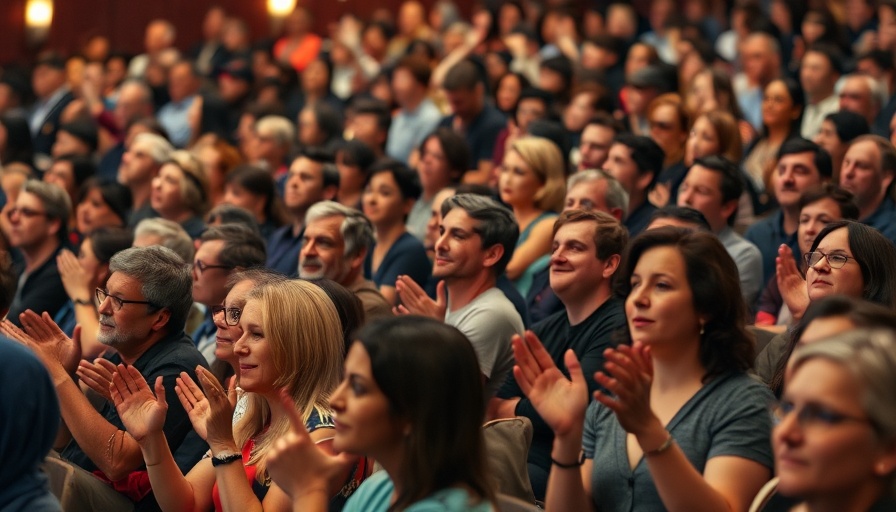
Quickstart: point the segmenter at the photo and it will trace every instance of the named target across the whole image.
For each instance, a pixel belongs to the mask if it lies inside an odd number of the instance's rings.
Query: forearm
[[[99,326],[97,309],[91,304],[85,305],[75,304],[76,321],[81,327],[81,344],[82,358],[91,360],[99,356],[105,351],[107,347],[98,341],[97,337]]]
[[[161,509],[166,512],[192,512],[195,508],[196,501],[193,486],[181,472],[176,463],[165,436],[164,432],[160,431],[149,435],[141,441],[140,448],[155,497]],[[211,488],[207,491],[211,495]]]
[[[549,476],[545,504],[545,510],[567,510],[586,511],[594,508],[583,484],[583,479],[591,476],[586,474],[593,464],[589,463],[580,468],[562,468],[556,465],[552,465]],[[555,438],[551,455],[552,459],[568,464],[578,460],[582,449],[582,432],[580,428],[575,431]]]
[[[139,446],[128,434],[109,422],[96,411],[72,379],[66,379],[56,385],[61,408],[63,422],[81,449],[110,480],[119,480],[139,467],[141,459]]]
[[[218,486],[218,490],[223,512],[261,512],[265,509],[254,493],[246,475],[243,461],[238,460],[232,463],[215,467],[215,475]]]

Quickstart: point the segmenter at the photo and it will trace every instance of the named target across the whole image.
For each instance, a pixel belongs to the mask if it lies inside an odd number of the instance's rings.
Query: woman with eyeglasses
[[[758,512],[792,511],[821,512],[825,511],[880,512],[896,510],[896,375],[896,332],[886,330],[854,330],[801,347],[793,354],[782,399],[776,411],[777,421],[772,437],[778,478],[769,483],[757,496],[750,510]]]
[[[209,182],[202,164],[193,153],[183,150],[179,150],[171,153],[168,161],[162,165],[157,176],[152,181],[150,204],[161,218],[179,223],[195,241],[205,229],[203,217],[209,207]]]
[[[250,289],[238,316],[241,333],[233,345],[233,354],[238,358],[240,387],[248,394],[246,411],[237,424],[233,425],[233,407],[225,390],[206,369],[196,369],[201,388],[182,373],[177,383],[177,395],[200,436],[204,436],[210,448],[210,456],[198,462],[186,476],[181,474],[161,432],[168,407],[161,381],[154,383],[155,397],[149,386],[132,367],[119,366],[113,377],[112,399],[128,431],[140,445],[155,496],[164,512],[201,510],[234,511],[254,510],[291,511],[291,500],[268,476],[266,461],[275,441],[290,429],[290,415],[279,398],[284,390],[315,442],[325,442],[333,436],[333,420],[328,401],[340,378],[343,344],[338,315],[331,301],[319,287],[304,281],[286,280]],[[338,511],[366,471],[356,466],[342,476],[345,487],[335,495],[329,494],[331,507]],[[215,316],[217,321],[224,315],[224,325],[231,325],[237,314],[233,303]]]

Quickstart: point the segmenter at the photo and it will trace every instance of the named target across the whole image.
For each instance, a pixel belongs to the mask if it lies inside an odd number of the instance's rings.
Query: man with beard
[[[113,256],[110,262],[111,275],[104,288],[96,291],[100,324],[97,337],[100,342],[114,349],[115,353],[103,357],[113,364],[134,366],[152,386],[160,378],[165,390],[168,406],[163,431],[172,451],[176,451],[193,427],[175,392],[176,379],[185,371],[195,382],[197,366],[208,366],[184,331],[185,321],[192,302],[190,267],[170,249],[153,246],[127,249]],[[65,336],[51,320],[29,311],[23,315],[23,325],[28,334],[10,330],[9,324],[5,324],[4,332],[24,340],[33,348],[50,373],[61,404],[62,435],[70,435],[70,440],[59,455],[74,467],[74,495],[79,504],[76,510],[130,510],[135,504],[155,506],[145,471],[143,455],[137,442],[127,433],[116,409],[108,397],[97,411],[72,377],[80,359],[79,327],[72,340]]]
[[[309,208],[305,216],[306,224],[299,259],[299,276],[304,279],[328,278],[352,291],[361,302],[365,313],[365,321],[384,316],[392,316],[392,308],[372,281],[365,279],[363,273],[363,262],[374,239],[372,226],[367,218],[360,212],[333,201],[322,201]]]

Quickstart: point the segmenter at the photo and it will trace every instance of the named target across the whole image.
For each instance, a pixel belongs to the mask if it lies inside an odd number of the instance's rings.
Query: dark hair
[[[855,60],[856,62],[864,60],[871,60],[873,63],[884,71],[891,71],[894,69],[893,54],[889,51],[877,49],[872,49],[857,56]]]
[[[404,69],[408,71],[416,82],[423,87],[428,88],[430,82],[432,71],[429,64],[426,59],[417,55],[409,55],[399,60],[394,68],[393,73],[399,69]]]
[[[277,192],[276,184],[270,172],[257,166],[249,164],[240,164],[225,176],[225,183],[238,186],[255,196],[263,197],[265,202],[263,211],[266,221],[271,222],[278,227],[286,224],[288,220]]]
[[[466,59],[459,62],[449,69],[445,76],[442,86],[447,91],[455,91],[463,89],[468,90],[474,89],[479,84],[484,84],[484,78],[478,66],[471,59]]]
[[[133,245],[134,234],[130,229],[110,227],[101,227],[94,230],[85,237],[85,241],[90,240],[93,253],[97,260],[101,263],[108,264],[113,256],[119,252],[129,248]]]
[[[202,243],[210,241],[220,240],[224,242],[219,255],[220,264],[236,269],[247,269],[258,266],[264,265],[266,260],[265,241],[258,233],[247,227],[239,224],[223,224],[209,228],[198,238]]]
[[[319,129],[323,132],[325,138],[323,145],[329,144],[335,141],[341,140],[344,126],[342,113],[325,101],[317,101],[311,106],[311,110],[314,115],[316,121]]]
[[[554,224],[552,237],[556,237],[557,232],[565,225],[580,222],[588,222],[593,224],[593,239],[595,246],[597,259],[604,261],[614,255],[620,255],[624,252],[629,239],[627,229],[620,224],[614,217],[602,211],[568,210],[561,213]]]
[[[85,156],[68,154],[56,158],[54,162],[67,162],[71,164],[75,190],[79,190],[85,181],[96,174],[97,169],[91,158]]]
[[[306,279],[321,288],[332,301],[340,320],[344,344],[344,354],[347,354],[350,347],[354,340],[355,333],[365,322],[365,313],[362,302],[355,293],[335,281],[325,278]]]
[[[822,42],[818,42],[810,45],[805,52],[807,54],[811,52],[820,54],[827,59],[833,73],[840,75],[843,71],[842,63],[846,60],[841,50],[836,46],[830,43]]]
[[[633,239],[623,259],[622,271],[617,273],[615,292],[623,301],[631,292],[631,277],[640,258],[648,250],[659,247],[673,247],[678,251],[685,263],[687,278],[693,297],[693,307],[698,314],[705,316],[704,333],[700,338],[699,359],[705,371],[704,382],[730,372],[743,372],[752,367],[754,360],[754,341],[745,328],[747,309],[741,291],[737,266],[721,242],[711,233],[671,227],[665,227],[643,232]]]
[[[463,210],[478,223],[473,229],[480,237],[483,249],[487,249],[500,244],[504,250],[502,257],[492,268],[495,276],[500,276],[511,259],[519,237],[519,227],[510,210],[490,197],[483,195],[464,193],[460,193],[444,200],[441,207],[441,214],[443,219],[452,209],[458,208]]]
[[[387,134],[391,125],[391,114],[389,110],[389,106],[384,102],[380,100],[372,98],[359,98],[352,102],[350,108],[352,115],[373,115],[376,119],[377,128]]]
[[[302,157],[307,158],[319,164],[331,163],[335,162],[335,153],[323,147],[310,146],[302,149],[298,157]]]
[[[0,161],[4,165],[18,162],[25,164],[32,169],[34,165],[34,151],[32,139],[29,126],[26,119],[10,115],[2,115],[0,118],[0,125],[6,128],[7,134],[6,146],[0,154]]]
[[[260,235],[260,228],[254,214],[246,209],[232,204],[223,203],[211,209],[206,218],[206,225],[225,224],[238,224],[246,227],[256,232]]]
[[[403,510],[415,502],[437,491],[461,484],[486,501],[492,501],[494,496],[487,470],[484,440],[481,431],[485,408],[480,370],[475,352],[466,337],[455,328],[433,319],[413,316],[404,316],[374,320],[358,333],[357,339],[370,358],[372,374],[376,384],[388,400],[391,417],[409,422],[412,428],[405,441],[400,472],[396,477],[406,484],[389,510]]]
[[[548,70],[559,75],[563,81],[563,89],[557,93],[561,102],[565,102],[568,98],[572,84],[573,76],[573,69],[572,62],[566,57],[562,55],[558,55],[553,57],[542,60],[539,66],[539,70]]]
[[[667,218],[674,219],[693,225],[702,231],[711,232],[711,227],[703,214],[699,211],[693,208],[684,206],[667,205],[657,210],[651,215],[650,222],[652,223],[654,220]]]
[[[386,172],[392,174],[401,194],[403,200],[416,200],[422,192],[422,189],[417,174],[409,169],[403,162],[389,158],[382,158],[371,167],[364,184],[365,188],[367,187],[375,175]]]
[[[892,273],[896,266],[896,246],[876,229],[856,221],[848,220],[839,220],[827,224],[817,235],[811,247],[810,252],[815,252],[821,241],[829,234],[837,229],[846,228],[848,238],[849,248],[861,270],[863,281],[863,287],[862,298],[866,300],[892,308],[896,307],[896,277]]]
[[[603,33],[594,36],[583,41],[583,44],[590,44],[598,48],[603,49],[616,55],[618,59],[623,59],[626,51],[626,43],[620,38]]]
[[[649,172],[653,172],[653,178],[646,190],[652,189],[658,177],[662,170],[665,157],[665,153],[659,145],[650,137],[631,134],[629,133],[619,133],[613,140],[614,144],[618,143],[627,146],[631,151],[631,157],[634,161],[638,169],[639,174],[643,175]]]
[[[826,115],[824,120],[829,121],[834,125],[838,138],[844,143],[848,143],[860,136],[870,134],[870,128],[867,121],[862,115],[846,110],[840,110]]]
[[[815,142],[799,137],[794,137],[783,142],[778,151],[776,159],[779,160],[786,155],[804,153],[809,152],[813,153],[813,162],[819,175],[823,178],[831,178],[833,174],[833,164],[829,153]]]
[[[780,397],[783,391],[786,368],[791,355],[802,338],[803,334],[810,323],[818,319],[842,316],[847,318],[858,328],[887,328],[896,331],[896,314],[890,309],[881,305],[862,300],[840,295],[836,295],[823,298],[810,304],[802,318],[791,331],[790,336],[769,383],[769,386],[776,397]]]
[[[789,131],[789,136],[799,136],[805,104],[805,96],[801,85],[795,80],[785,76],[776,79],[771,82],[779,81],[784,85],[791,100],[794,106],[799,106],[800,114],[795,118],[791,120]],[[763,137],[767,136],[768,132],[766,127],[763,121]],[[767,85],[763,89],[769,87]]]
[[[594,116],[589,119],[585,125],[586,128],[591,125],[595,125],[605,127],[613,130],[615,134],[620,134],[623,130],[622,124],[607,112],[597,111]]]
[[[365,143],[356,139],[352,139],[343,142],[336,150],[337,155],[342,153],[344,165],[355,166],[359,167],[362,173],[366,174],[368,170],[376,161],[376,156],[372,149]]]
[[[128,213],[131,209],[133,204],[132,194],[129,188],[113,179],[105,178],[98,176],[92,176],[82,184],[78,200],[79,204],[85,200],[89,192],[94,189],[98,190],[103,200],[109,207],[121,220],[122,226],[126,225],[128,220]]]
[[[439,127],[425,138],[420,145],[419,150],[422,156],[425,144],[432,138],[437,138],[445,157],[452,182],[459,183],[467,170],[470,159],[470,150],[465,138],[452,129],[447,127]]]
[[[696,159],[692,167],[697,165],[716,172],[721,175],[720,189],[723,203],[739,199],[744,192],[744,186],[740,171],[735,164],[723,157],[716,155],[711,155],[705,157]],[[736,209],[727,220],[728,224],[732,226],[736,215]]]
[[[798,204],[799,211],[806,206],[824,199],[830,199],[834,201],[838,204],[840,211],[840,215],[843,219],[850,220],[857,220],[860,213],[852,193],[832,183],[825,183],[818,187],[813,188],[804,192],[800,197]]]
[[[595,114],[608,114],[614,110],[613,93],[605,86],[598,82],[587,81],[589,82],[582,82],[573,89],[570,95],[571,99],[581,94],[587,94],[591,95],[590,107],[595,110]]]
[[[18,276],[13,268],[13,264],[10,255],[6,250],[0,253],[0,311],[4,316],[9,310],[14,299],[17,288]]]

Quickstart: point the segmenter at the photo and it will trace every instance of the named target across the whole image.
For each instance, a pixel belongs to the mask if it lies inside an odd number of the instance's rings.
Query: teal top
[[[514,285],[522,296],[526,297],[531,286],[535,275],[547,268],[550,262],[550,254],[545,254],[537,259],[531,264],[525,270],[517,279],[512,281]],[[558,214],[547,210],[534,219],[520,234],[516,245],[516,249],[526,242],[533,228],[544,219],[551,218],[556,218]]]
[[[343,512],[384,512],[388,510],[394,490],[393,483],[385,471],[378,471],[369,477],[348,500]],[[439,491],[428,497],[413,504],[405,510],[411,512],[495,512],[495,509],[490,502],[470,503],[470,496],[465,490],[458,488],[447,488]]]

